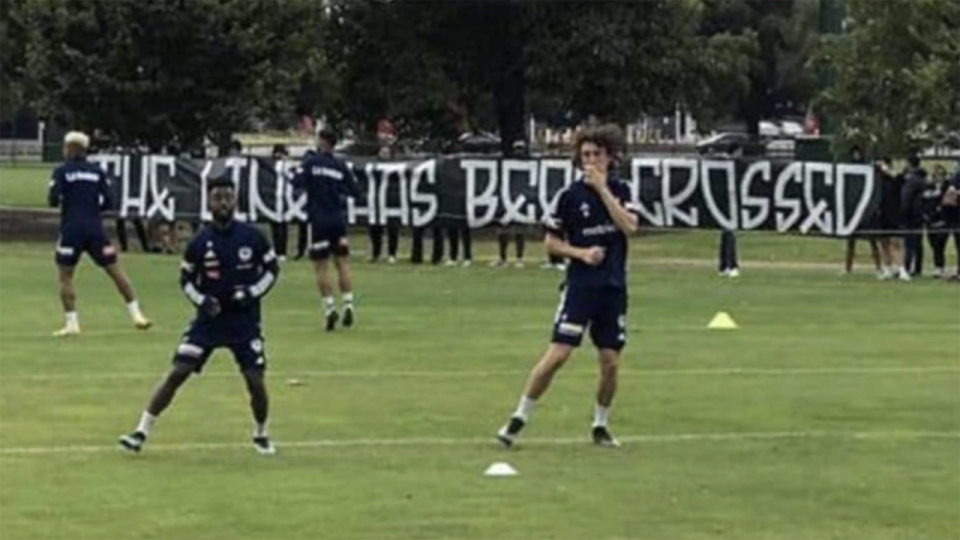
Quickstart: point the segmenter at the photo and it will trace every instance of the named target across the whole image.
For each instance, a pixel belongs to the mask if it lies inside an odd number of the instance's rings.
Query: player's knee
[[[194,369],[192,366],[184,362],[177,362],[168,374],[163,384],[170,388],[175,389],[182,385],[187,380]]]
[[[263,371],[257,367],[249,366],[244,366],[241,372],[248,387],[263,386],[264,382]]]
[[[616,375],[620,364],[620,356],[618,352],[610,350],[601,350],[599,357],[600,370],[605,374]]]
[[[573,350],[571,346],[563,344],[553,343],[548,349],[542,360],[543,363],[549,367],[556,369],[560,367],[567,362]]]

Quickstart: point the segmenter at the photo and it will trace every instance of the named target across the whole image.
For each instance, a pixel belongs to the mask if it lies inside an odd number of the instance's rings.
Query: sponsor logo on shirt
[[[581,231],[584,236],[596,236],[613,233],[619,231],[614,224],[608,222],[603,224],[585,228]]]
[[[97,172],[79,171],[74,172],[70,172],[65,174],[65,178],[67,182],[84,181],[97,182],[100,180],[100,176]]]

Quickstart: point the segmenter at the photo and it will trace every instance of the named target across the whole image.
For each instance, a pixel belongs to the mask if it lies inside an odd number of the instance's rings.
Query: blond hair
[[[90,141],[89,136],[82,132],[78,131],[70,131],[64,136],[64,145],[76,145],[83,149],[88,149]]]

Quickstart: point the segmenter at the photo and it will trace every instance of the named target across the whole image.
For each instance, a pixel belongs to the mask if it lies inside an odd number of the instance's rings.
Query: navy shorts
[[[552,341],[576,347],[580,345],[584,333],[588,330],[592,341],[598,349],[622,350],[626,343],[627,294],[625,290],[612,288],[592,289],[567,288],[562,292],[560,302],[554,323]]]
[[[329,258],[332,255],[336,257],[344,257],[349,255],[349,242],[345,225],[324,226],[316,225],[311,225],[311,243],[309,249],[310,258],[315,261]]]
[[[55,260],[58,265],[72,267],[77,265],[83,252],[87,252],[98,266],[105,267],[117,262],[117,252],[103,229],[90,231],[75,231],[67,230],[61,231],[55,250]]]
[[[173,361],[175,363],[184,363],[192,366],[194,372],[200,373],[209,357],[217,348],[228,348],[232,353],[236,363],[241,371],[262,371],[266,369],[266,356],[263,337],[258,333],[242,338],[219,336],[192,328],[183,335],[181,342],[178,346]]]

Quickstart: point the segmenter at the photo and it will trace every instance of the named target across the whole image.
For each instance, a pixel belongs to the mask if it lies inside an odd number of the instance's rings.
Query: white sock
[[[342,301],[345,306],[352,306],[353,302],[353,292],[351,291],[352,292],[347,292],[342,294]]]
[[[255,425],[253,435],[255,437],[268,437],[267,426],[266,422],[261,423],[255,422]]]
[[[65,313],[66,322],[67,326],[74,327],[79,326],[78,312],[74,311]]]
[[[326,313],[331,313],[329,312],[335,311],[336,307],[335,303],[335,299],[333,296],[323,297],[323,303]]]
[[[145,410],[142,414],[140,421],[136,430],[146,435],[148,434],[157,417],[153,415],[146,411]]]
[[[134,319],[143,318],[142,314],[140,310],[139,304],[137,300],[134,300],[128,303],[127,302],[127,307],[129,315]]]
[[[609,411],[609,407],[605,407],[595,403],[595,409],[594,416],[593,427],[601,426],[606,427],[608,422]]]
[[[513,416],[518,417],[525,421],[526,421],[533,410],[536,402],[525,395],[521,397]]]

